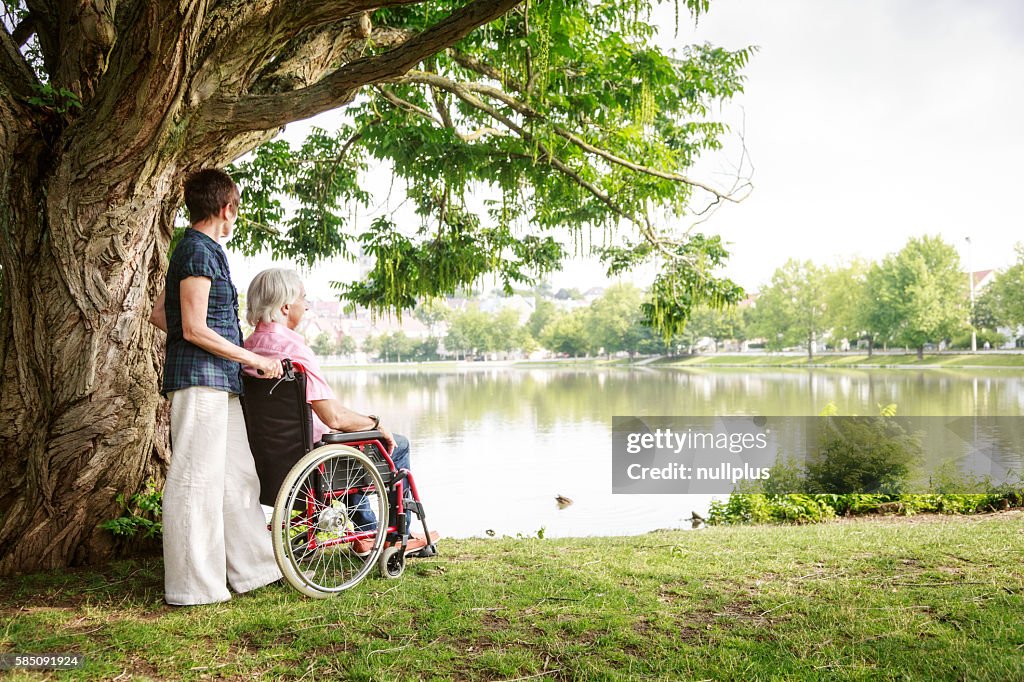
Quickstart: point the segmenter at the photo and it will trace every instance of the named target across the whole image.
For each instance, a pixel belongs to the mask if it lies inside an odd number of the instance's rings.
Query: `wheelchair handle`
[[[283,373],[281,378],[284,380],[294,380],[294,372],[297,371],[305,373],[305,367],[300,363],[294,362],[288,358],[281,359]],[[257,369],[256,371],[258,375],[262,376],[265,374],[263,370]]]
[[[301,363],[295,362],[288,358],[281,359],[283,374],[268,392],[268,395],[272,395],[273,392],[281,382],[288,381],[294,381],[296,372],[305,373],[305,369]]]

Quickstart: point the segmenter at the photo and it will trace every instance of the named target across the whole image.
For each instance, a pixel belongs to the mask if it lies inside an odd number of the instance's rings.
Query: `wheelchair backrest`
[[[312,449],[312,419],[311,406],[306,401],[306,375],[300,371],[295,371],[293,380],[267,379],[243,375],[244,392],[242,400],[248,438],[261,486],[260,503],[273,507],[281,484],[293,465]]]

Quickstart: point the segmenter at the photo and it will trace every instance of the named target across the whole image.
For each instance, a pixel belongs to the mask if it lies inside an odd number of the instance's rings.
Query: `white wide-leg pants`
[[[163,497],[163,547],[165,570],[165,601],[176,606],[221,602],[230,599],[227,583],[237,592],[242,593],[280,579],[281,574],[274,557],[266,519],[259,502],[260,487],[247,438],[239,396],[223,391],[205,387],[193,387],[170,393],[172,454]]]

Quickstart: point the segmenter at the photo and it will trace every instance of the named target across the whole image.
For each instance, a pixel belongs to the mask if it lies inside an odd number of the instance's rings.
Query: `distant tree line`
[[[642,322],[643,291],[631,284],[617,284],[608,288],[602,296],[588,305],[569,310],[560,309],[555,303],[536,292],[534,310],[524,323],[518,311],[508,308],[492,313],[481,310],[476,302],[463,309],[455,311],[439,300],[423,302],[412,314],[429,329],[429,336],[424,339],[415,339],[400,331],[368,336],[363,342],[361,350],[384,361],[427,361],[440,359],[442,342],[446,354],[460,359],[480,358],[495,354],[529,353],[541,347],[564,356],[584,357],[625,352],[631,354],[659,354],[671,349],[671,345]],[[311,347],[319,355],[347,355],[359,350],[351,337],[344,337],[336,344],[325,331],[312,340]],[[442,336],[439,331],[440,322],[447,322],[447,332]]]
[[[915,349],[920,358],[928,345],[945,343],[950,348],[970,348],[972,324],[980,347],[1001,345],[1006,339],[996,331],[998,327],[1015,328],[1024,323],[1024,248],[1017,246],[1017,263],[996,275],[993,281],[976,295],[972,311],[969,293],[970,281],[954,247],[938,237],[911,238],[902,250],[872,264],[859,259],[833,268],[791,260],[775,271],[770,283],[741,317],[743,338],[761,338],[770,351],[800,345],[812,356],[816,345],[834,348],[865,346],[869,353],[875,348],[905,347]],[[726,313],[711,314],[712,323],[699,330],[716,339],[722,337],[721,322]],[[695,315],[694,323],[706,322]]]
[[[419,361],[440,359],[441,342],[448,354],[463,359],[503,353],[530,352],[540,348],[562,356],[587,357],[627,353],[631,356],[688,352],[709,341],[717,348],[721,343],[759,340],[768,351],[802,346],[812,358],[816,348],[844,349],[862,347],[870,353],[876,348],[908,347],[916,350],[919,356],[932,344],[956,348],[970,348],[972,323],[979,347],[1000,345],[1006,341],[996,328],[1024,326],[1024,246],[1017,245],[1017,261],[976,294],[972,316],[968,280],[955,248],[938,237],[911,238],[902,250],[874,263],[859,259],[834,266],[819,266],[810,261],[790,260],[778,269],[751,305],[716,308],[695,306],[683,331],[667,339],[642,323],[641,307],[646,293],[631,284],[614,284],[589,305],[564,310],[551,300],[550,287],[534,290],[534,310],[524,324],[512,308],[489,314],[474,304],[457,311],[438,300],[423,302],[412,314],[429,329],[429,338],[418,340],[399,332],[367,337],[361,350],[387,361]],[[336,345],[323,333],[311,345],[320,354],[350,354],[356,350],[353,340],[345,338]],[[448,322],[443,340],[438,330],[441,322]],[[583,298],[566,294],[562,300]]]

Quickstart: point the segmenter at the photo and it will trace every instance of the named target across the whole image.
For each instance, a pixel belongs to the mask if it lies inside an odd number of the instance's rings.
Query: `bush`
[[[790,458],[783,458],[773,466],[771,479],[739,483],[726,502],[712,500],[708,524],[813,523],[841,516],[895,513],[910,515],[921,512],[967,514],[995,511],[1024,505],[1024,486],[1021,482],[993,485],[990,480],[962,474],[952,462],[944,465],[931,477],[931,488],[936,492],[929,494],[909,494],[901,492],[912,464],[924,455],[916,435],[907,432],[894,418],[896,404],[879,405],[880,417],[839,417],[836,405],[829,403],[821,413],[828,421],[806,469]]]
[[[800,524],[821,522],[836,517],[834,510],[816,496],[800,494],[786,494],[780,495],[757,493],[733,493],[725,503],[713,499],[709,513],[708,523],[712,525],[722,525],[760,523],[791,523]]]
[[[891,495],[885,494],[789,494],[777,495],[743,492],[732,493],[726,502],[712,500],[708,518],[709,525],[723,525],[769,523],[815,523],[841,516],[896,513],[906,515],[922,513],[969,514],[992,512],[1024,505],[1024,487],[1003,487],[984,493],[948,493]]]
[[[976,343],[978,349],[983,349],[985,342],[989,342],[990,348],[1000,348],[1007,340],[1006,336],[993,330],[987,329],[978,329],[976,333]],[[951,341],[948,347],[958,349],[971,349],[971,335],[969,330],[954,336]]]
[[[889,417],[829,417],[816,447],[808,462],[804,489],[810,493],[870,493],[893,494],[901,492],[912,465],[923,457],[923,450],[915,435],[909,433],[896,421]]]

